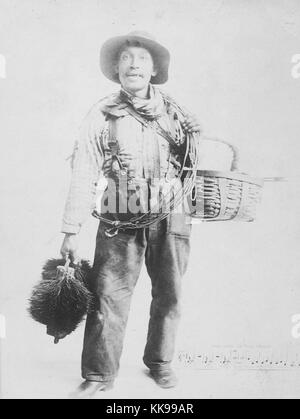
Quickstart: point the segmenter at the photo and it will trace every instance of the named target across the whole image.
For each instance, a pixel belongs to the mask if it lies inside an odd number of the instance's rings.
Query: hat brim
[[[120,51],[125,46],[127,41],[132,42],[137,41],[151,53],[157,74],[151,78],[151,84],[164,84],[168,79],[168,71],[170,60],[170,54],[168,50],[156,41],[145,38],[141,36],[131,35],[120,36],[109,39],[103,45],[100,52],[100,67],[104,75],[109,79],[120,84],[119,76],[116,72],[115,68]]]

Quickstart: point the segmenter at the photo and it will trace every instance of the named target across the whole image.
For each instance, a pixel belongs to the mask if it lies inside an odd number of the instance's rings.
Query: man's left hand
[[[191,133],[196,132],[200,133],[201,131],[201,127],[195,115],[188,115],[184,122],[183,123],[183,127],[187,132]]]

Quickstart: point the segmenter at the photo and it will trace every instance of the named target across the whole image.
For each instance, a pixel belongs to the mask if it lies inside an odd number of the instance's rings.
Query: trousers
[[[87,316],[82,357],[82,377],[89,381],[109,381],[114,379],[118,373],[126,326],[129,313],[131,298],[144,261],[152,283],[152,298],[147,339],[143,359],[145,365],[152,370],[165,370],[169,368],[174,356],[175,348],[176,334],[180,317],[180,299],[182,278],[187,268],[190,249],[190,243],[191,225],[184,214],[169,214],[167,218],[145,229],[121,231],[115,236],[109,239],[105,234],[106,226],[100,221],[96,239],[96,247],[91,284],[91,288],[97,299],[97,307]]]

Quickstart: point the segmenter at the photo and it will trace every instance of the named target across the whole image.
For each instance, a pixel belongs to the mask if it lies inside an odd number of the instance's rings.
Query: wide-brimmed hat
[[[135,31],[123,36],[119,36],[108,39],[103,45],[100,52],[100,66],[103,73],[107,78],[117,83],[120,83],[119,77],[115,70],[115,66],[117,63],[118,56],[121,50],[126,44],[128,42],[138,42],[151,53],[157,71],[157,75],[151,78],[151,83],[156,84],[164,84],[168,79],[168,71],[170,59],[170,54],[168,50],[154,39],[152,35],[142,31]]]

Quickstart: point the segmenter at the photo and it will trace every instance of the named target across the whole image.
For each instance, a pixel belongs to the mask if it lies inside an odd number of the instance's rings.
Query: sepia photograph
[[[0,399],[101,399],[101,413],[107,415],[200,414],[199,399],[300,399],[300,1],[289,0],[0,0],[0,105],[1,158],[0,371]]]

